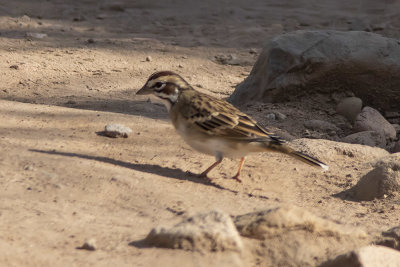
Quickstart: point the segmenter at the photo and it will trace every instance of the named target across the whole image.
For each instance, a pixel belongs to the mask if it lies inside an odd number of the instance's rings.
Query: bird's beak
[[[145,84],[140,90],[136,92],[136,95],[147,95],[152,94],[152,89],[148,87]]]

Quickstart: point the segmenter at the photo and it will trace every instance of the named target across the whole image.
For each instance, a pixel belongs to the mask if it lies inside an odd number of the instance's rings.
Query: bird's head
[[[136,94],[139,95],[153,95],[160,99],[166,105],[168,109],[175,103],[177,102],[179,96],[182,91],[191,88],[190,86],[182,77],[175,73],[170,71],[162,71],[154,73],[150,76],[145,84]]]

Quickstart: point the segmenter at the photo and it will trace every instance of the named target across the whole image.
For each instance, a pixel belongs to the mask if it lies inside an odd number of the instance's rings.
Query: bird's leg
[[[209,172],[219,164],[222,162],[222,156],[220,159],[219,157],[215,163],[214,163],[204,171],[200,174],[199,175],[200,178],[204,178],[208,180],[211,180],[207,175]]]
[[[243,166],[245,159],[245,157],[242,157],[240,163],[238,170],[235,176],[232,177],[232,179],[234,179],[238,181],[238,182],[242,182],[240,178],[239,178],[241,170]]]

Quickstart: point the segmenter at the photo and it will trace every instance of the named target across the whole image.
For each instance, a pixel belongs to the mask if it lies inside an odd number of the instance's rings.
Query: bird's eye
[[[163,88],[165,84],[166,83],[161,82],[157,82],[156,84],[155,82],[154,88],[159,90]]]

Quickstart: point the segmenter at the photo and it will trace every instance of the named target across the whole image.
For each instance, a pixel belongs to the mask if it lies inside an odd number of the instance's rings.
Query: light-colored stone
[[[195,251],[241,251],[243,246],[241,239],[234,225],[230,216],[220,211],[211,211],[207,213],[201,213],[187,219],[169,229],[162,227],[157,227],[152,230],[145,239],[145,243],[151,246],[162,247]]]
[[[364,107],[360,114],[356,118],[353,129],[354,132],[369,131],[374,131],[384,135],[387,140],[394,140],[396,137],[396,131],[394,127],[376,110],[370,107]]]
[[[374,131],[362,131],[364,132],[359,132],[349,135],[344,138],[343,139],[344,142],[348,143],[365,145],[374,147],[375,146],[383,148],[385,148],[386,144],[386,140],[384,136],[381,134]]]
[[[398,109],[400,101],[400,76],[396,74],[400,73],[400,47],[397,40],[388,38],[372,33],[354,31],[350,32],[315,30],[301,30],[280,35],[267,44],[263,49],[249,76],[237,87],[229,99],[233,103],[239,105],[250,101],[279,102],[297,98],[302,95],[307,95],[313,92],[330,93],[340,90],[353,92],[356,96],[361,98],[365,104],[386,110]]]
[[[112,138],[120,137],[127,138],[132,131],[130,128],[120,124],[110,123],[105,126],[105,129],[104,134],[109,137],[114,137]]]
[[[339,256],[332,260],[326,262],[319,267],[379,267],[400,267],[400,252],[393,249],[382,246],[369,245]]]
[[[354,122],[357,115],[361,112],[362,106],[362,101],[360,98],[356,97],[349,97],[341,100],[338,104],[336,110],[337,113],[343,116],[351,122]]]
[[[374,168],[369,172],[363,176],[360,180],[354,187],[354,195],[356,199],[361,200],[372,200],[375,198],[381,198],[386,195],[397,194],[400,192],[400,153],[396,153],[383,158],[374,164]]]

